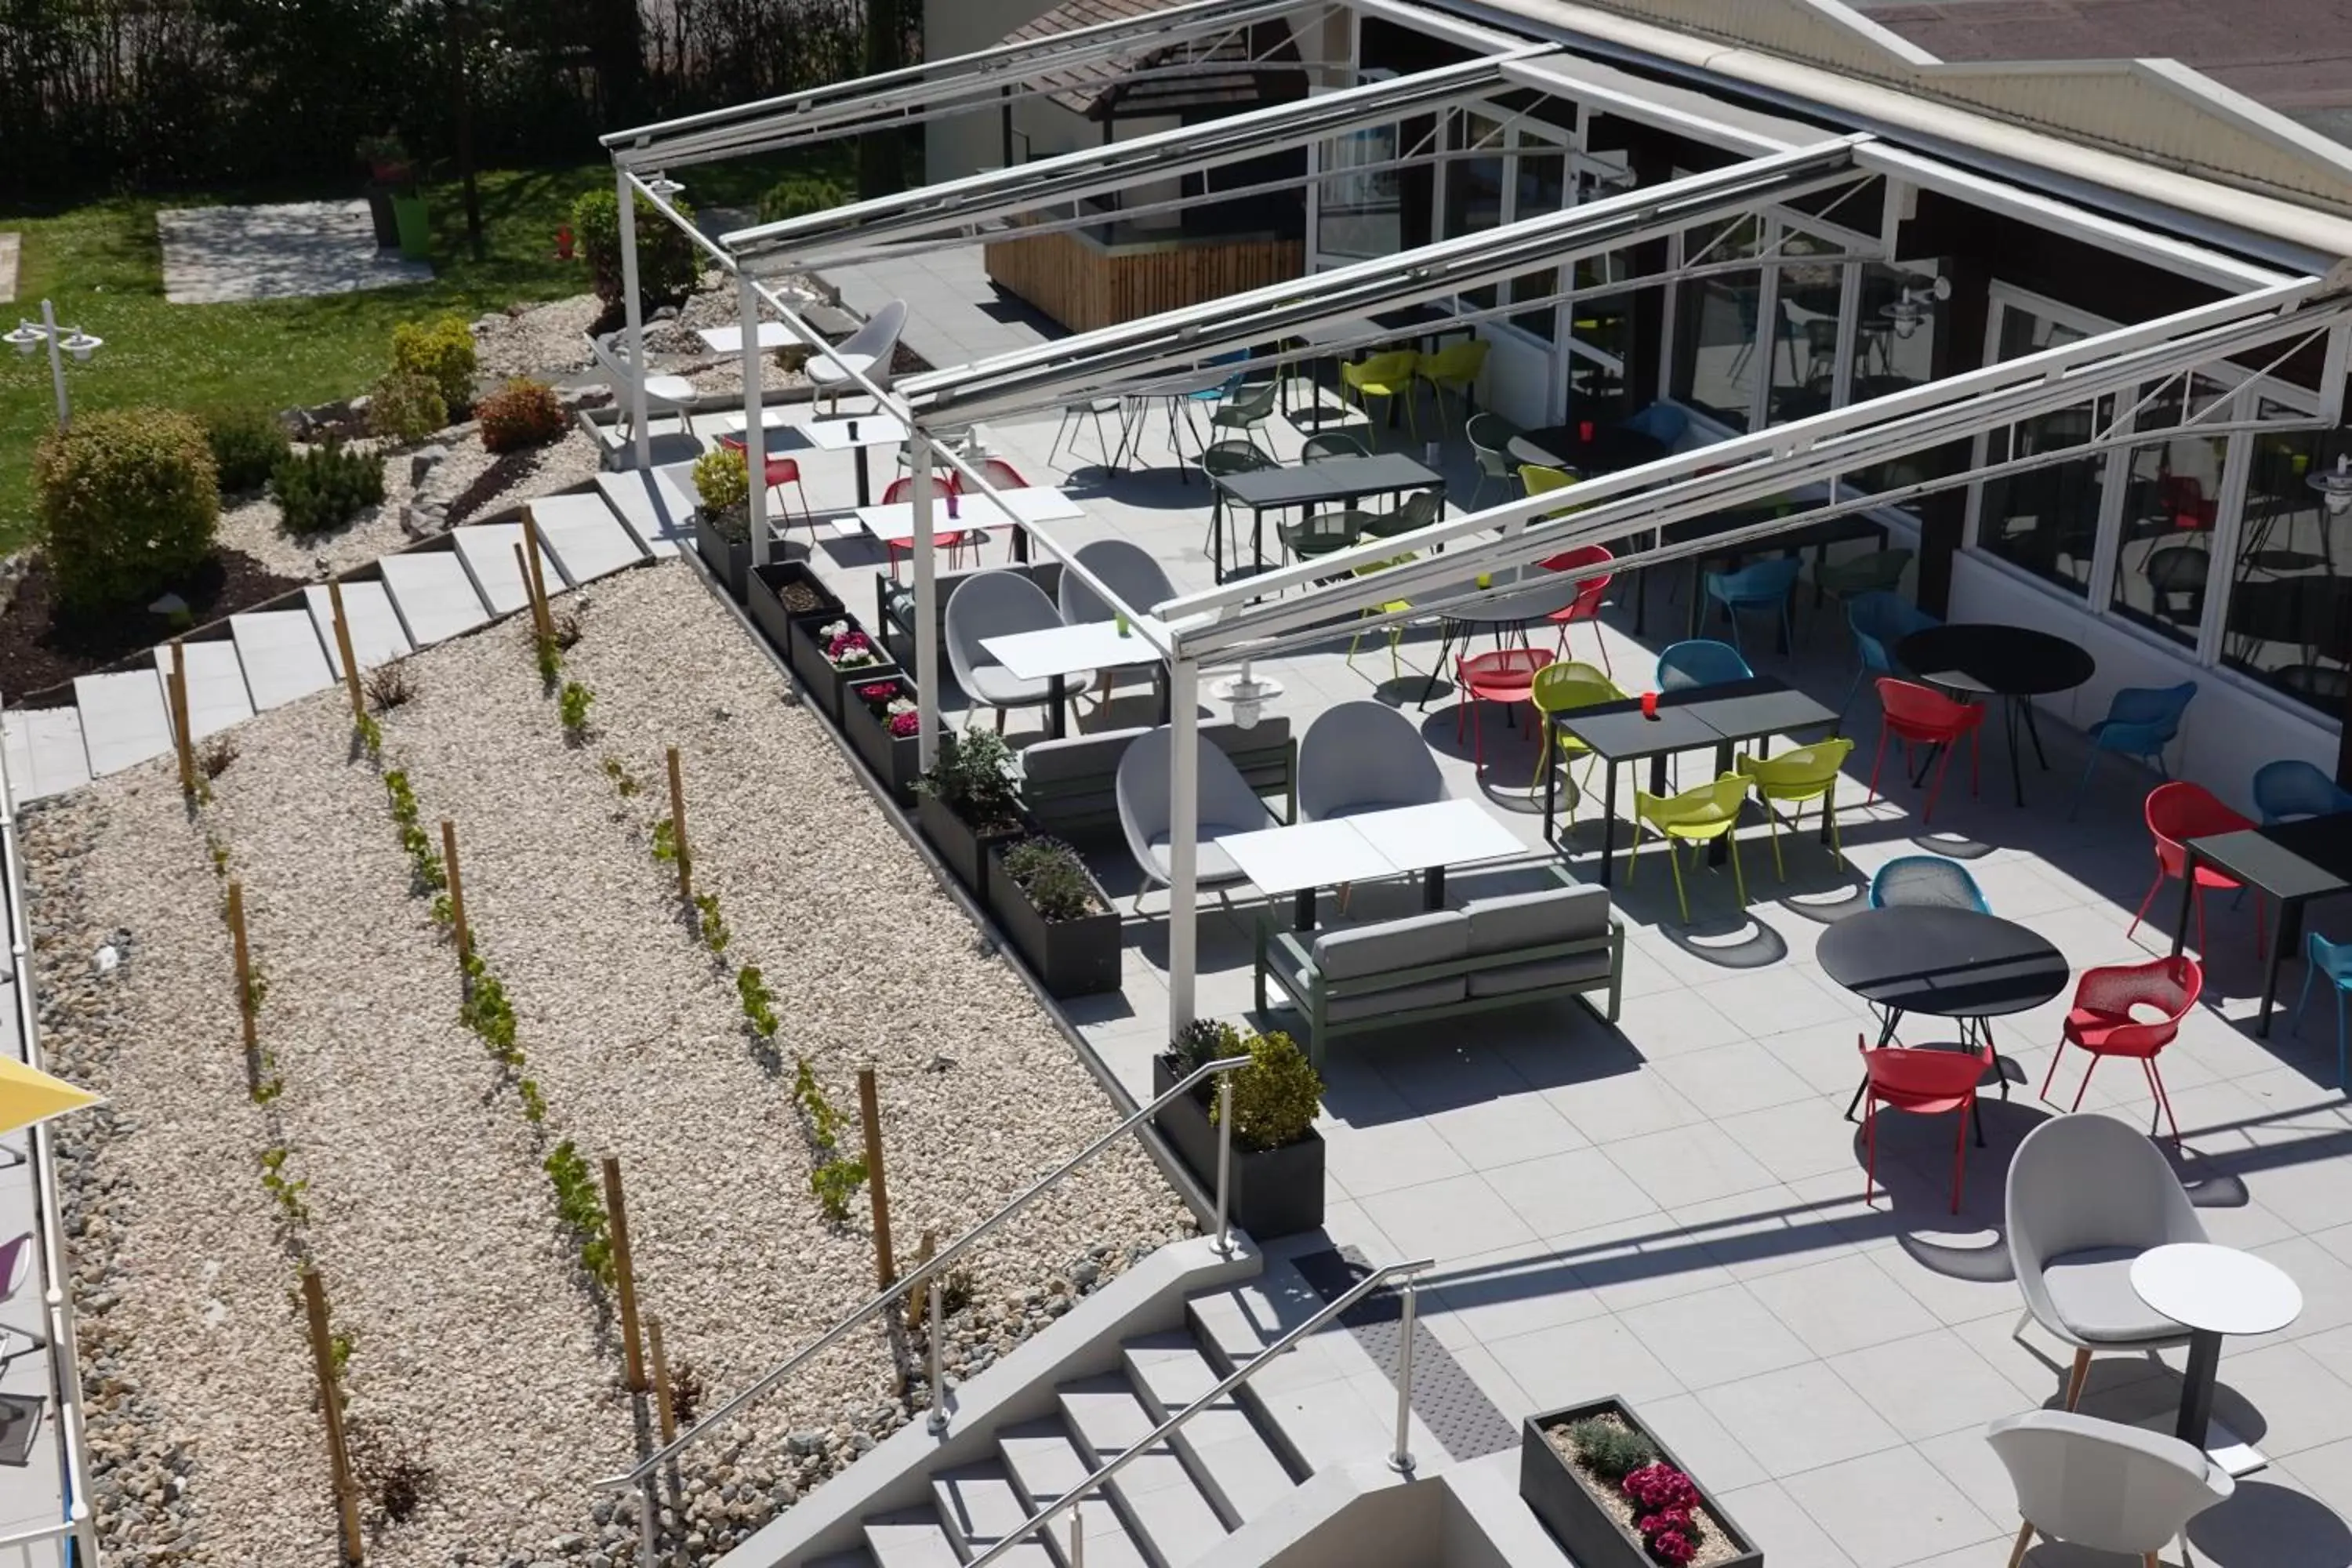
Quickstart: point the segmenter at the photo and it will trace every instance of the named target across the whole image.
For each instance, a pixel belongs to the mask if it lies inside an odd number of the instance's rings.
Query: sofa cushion
[[[1396,971],[1460,960],[1466,954],[1467,922],[1458,911],[1442,910],[1361,927],[1328,932],[1318,938],[1313,946],[1316,965],[1328,980],[1338,981],[1374,976]]]
[[[1559,985],[1605,981],[1611,973],[1610,954],[1603,952],[1508,965],[1489,971],[1475,972],[1469,976],[1468,994],[1473,997],[1495,996]]]
[[[1024,780],[1032,784],[1055,784],[1098,779],[1106,788],[1110,788],[1125,749],[1137,737],[1148,731],[1140,728],[1128,729],[1034,742],[1019,754]]]
[[[1219,836],[1252,831],[1249,827],[1203,823],[1195,849],[1195,883],[1200,887],[1229,885],[1247,879],[1238,865],[1213,840]],[[1165,885],[1171,880],[1170,834],[1162,833],[1151,837],[1149,846],[1158,880]]]
[[[1467,953],[1471,955],[1496,954],[1608,935],[1612,899],[1606,887],[1580,886],[1471,900],[1464,908],[1468,928]]]
[[[2108,1342],[2186,1339],[2189,1331],[2146,1304],[2130,1285],[2130,1268],[2144,1249],[2137,1247],[2101,1247],[2061,1254],[2045,1260],[2042,1282],[2064,1325],[2083,1339]]]
[[[1459,1003],[1465,995],[1463,979],[1458,976],[1445,979],[1427,981],[1361,995],[1327,999],[1326,1022],[1339,1024],[1371,1016]]]

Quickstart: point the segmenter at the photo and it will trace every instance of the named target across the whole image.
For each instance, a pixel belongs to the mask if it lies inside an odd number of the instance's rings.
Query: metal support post
[[[52,301],[45,298],[42,302],[42,313],[48,356],[52,375],[58,426],[62,429],[69,424],[69,407],[58,328]]]
[[[1398,1399],[1395,1450],[1390,1460],[1390,1468],[1407,1478],[1412,1476],[1416,1465],[1410,1447],[1411,1397],[1412,1385],[1414,1337],[1417,1319],[1417,1279],[1409,1278],[1404,1284],[1402,1308],[1399,1366],[1397,1377]]]
[[[643,470],[651,467],[650,439],[646,426],[646,378],[647,374],[642,305],[639,294],[635,209],[635,192],[625,170],[616,170],[617,217],[621,254],[627,362],[631,385],[625,390],[633,438],[635,467]]]
[[[1198,666],[1180,650],[1169,664],[1171,728],[1171,801],[1169,951],[1170,1037],[1194,1019],[1197,938],[1198,753]]]
[[[770,539],[766,518],[766,462],[762,400],[762,356],[758,343],[760,322],[759,300],[752,279],[739,273],[739,319],[742,338],[740,349],[743,386],[744,443],[749,487],[748,508],[753,566],[770,564]]]
[[[908,443],[915,535],[913,554],[916,664],[915,678],[919,723],[919,759],[927,772],[937,759],[940,710],[938,695],[939,615],[935,607],[937,587],[933,518],[934,496],[932,445],[927,434],[917,428]]]
[[[1229,1224],[1229,1205],[1233,1112],[1233,1073],[1229,1071],[1221,1076],[1219,1081],[1219,1135],[1216,1198],[1217,1219],[1215,1247],[1221,1255],[1230,1258],[1232,1254]]]
[[[947,1430],[948,1419],[944,1398],[942,1363],[943,1323],[942,1289],[940,1277],[935,1271],[929,1282],[929,1373],[930,1384],[931,1406],[927,1424],[928,1430],[934,1435],[943,1434]]]

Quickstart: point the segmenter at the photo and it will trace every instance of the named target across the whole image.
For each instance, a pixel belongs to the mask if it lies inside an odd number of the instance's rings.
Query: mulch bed
[[[301,587],[303,579],[277,575],[244,552],[221,550],[188,578],[169,587],[189,605],[189,618],[179,626],[141,606],[92,615],[67,610],[58,601],[55,580],[42,558],[34,557],[5,614],[0,616],[0,690],[13,705],[70,695],[67,686],[77,676],[96,673],[137,656],[182,629],[218,619]]]

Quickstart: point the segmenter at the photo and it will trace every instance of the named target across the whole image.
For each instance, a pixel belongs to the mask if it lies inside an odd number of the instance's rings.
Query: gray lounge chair
[[[875,386],[887,391],[892,386],[895,353],[908,311],[904,300],[888,301],[851,336],[834,347],[833,353],[870,356],[870,363],[863,367],[863,374]],[[843,394],[863,392],[842,363],[822,353],[810,357],[805,371],[817,395],[836,405]]]
[[[1172,732],[1163,726],[1139,736],[1129,745],[1120,761],[1114,786],[1121,826],[1136,862],[1150,882],[1167,886],[1171,879],[1168,850],[1172,824],[1171,748]],[[1196,885],[1204,888],[1231,885],[1247,880],[1238,866],[1213,842],[1218,837],[1279,826],[1278,821],[1220,747],[1202,743],[1198,755]]]
[[[1134,614],[1146,614],[1177,595],[1161,566],[1142,548],[1127,540],[1110,539],[1095,541],[1077,549],[1076,560],[1106,583]],[[1113,620],[1116,611],[1073,573],[1064,572],[1059,586],[1059,610],[1064,620],[1073,625]],[[1119,674],[1131,672],[1157,679],[1160,665],[1130,667],[1130,670],[1105,669],[1099,673],[1092,693],[1097,704],[1108,700]]]
[[[1300,743],[1298,790],[1302,821],[1328,820],[1361,813],[1430,803],[1447,798],[1442,773],[1415,726],[1395,710],[1370,700],[1340,703],[1319,715],[1307,731]]]
[[[2175,1436],[2066,1412],[2038,1410],[1993,1421],[1986,1438],[2011,1478],[2023,1521],[2010,1559],[2010,1568],[2018,1568],[2035,1533],[2096,1552],[2135,1554],[2147,1568],[2158,1568],[2158,1554],[2195,1516],[2233,1496],[2234,1481],[2205,1454]]]
[[[2143,1351],[2187,1344],[2189,1331],[2142,1301],[2128,1281],[2133,1261],[2158,1245],[2206,1241],[2204,1229],[2163,1152],[2135,1130],[2104,1116],[2083,1114],[2056,1117],[2028,1134],[2012,1158],[2006,1192],[2006,1232],[2011,1264],[2031,1318],[2076,1352],[2066,1387],[2065,1407],[2075,1408],[2095,1351]]]
[[[1047,705],[1054,697],[1050,679],[1024,680],[1015,677],[982,645],[986,638],[1064,626],[1053,603],[1031,579],[1008,570],[972,574],[959,584],[947,605],[944,626],[947,653],[959,686],[973,702],[995,708],[997,731],[1002,733],[1008,708]],[[1092,681],[1092,671],[1066,676],[1066,689],[1082,689]]]

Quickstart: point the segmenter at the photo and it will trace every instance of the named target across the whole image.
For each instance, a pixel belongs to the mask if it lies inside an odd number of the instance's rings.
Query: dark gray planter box
[[[1722,1568],[1762,1568],[1764,1555],[1733,1521],[1703,1481],[1619,1398],[1612,1397],[1529,1417],[1523,1423],[1520,1491],[1522,1499],[1580,1568],[1654,1568],[1654,1561],[1639,1539],[1622,1527],[1592,1489],[1551,1444],[1547,1430],[1596,1415],[1613,1414],[1644,1436],[1655,1449],[1660,1459],[1690,1477],[1717,1528],[1739,1550]]]
[[[1261,1152],[1232,1149],[1229,1213],[1234,1223],[1259,1242],[1319,1228],[1325,1220],[1325,1143],[1311,1128],[1306,1141],[1279,1149]],[[1219,1131],[1210,1119],[1215,1088],[1213,1080],[1165,1105],[1153,1118],[1162,1136],[1213,1202],[1217,1178]],[[1153,1058],[1154,1099],[1163,1096],[1181,1079],[1172,1058],[1163,1052]]]
[[[919,735],[894,736],[857,694],[860,689],[874,682],[859,680],[844,683],[841,726],[856,752],[903,807],[916,804],[915,785],[921,770]],[[876,678],[911,698],[915,688],[900,674],[888,674]],[[938,730],[944,746],[950,732],[940,724]]]
[[[893,662],[862,666],[849,671],[837,670],[825,656],[822,628],[836,620],[846,622],[851,630],[865,631],[854,617],[845,614],[834,617],[817,616],[792,618],[788,623],[790,665],[814,703],[838,729],[844,720],[844,689],[846,685],[890,679],[902,673]]]
[[[1019,837],[1019,830],[980,836],[957,815],[929,794],[918,793],[916,799],[917,822],[923,835],[959,880],[985,906],[988,900],[988,848]]]
[[[845,616],[840,601],[803,562],[772,562],[765,567],[751,567],[747,584],[747,607],[751,616],[778,653],[791,658],[791,624],[798,619],[815,619],[822,623]],[[820,609],[810,611],[793,611],[786,606],[781,595],[786,586],[803,586],[824,602]]]
[[[1003,854],[1020,842],[1019,838],[993,843],[988,848],[987,902],[992,915],[1033,971],[1040,975],[1050,995],[1066,998],[1118,990],[1121,978],[1121,921],[1110,899],[1088,872],[1087,880],[1102,908],[1101,912],[1072,921],[1049,921],[1035,909],[1020,885],[1003,873]]]
[[[727,537],[703,509],[698,506],[692,516],[693,535],[698,554],[739,604],[747,600],[747,584],[751,563],[751,548],[748,537],[740,542]]]

